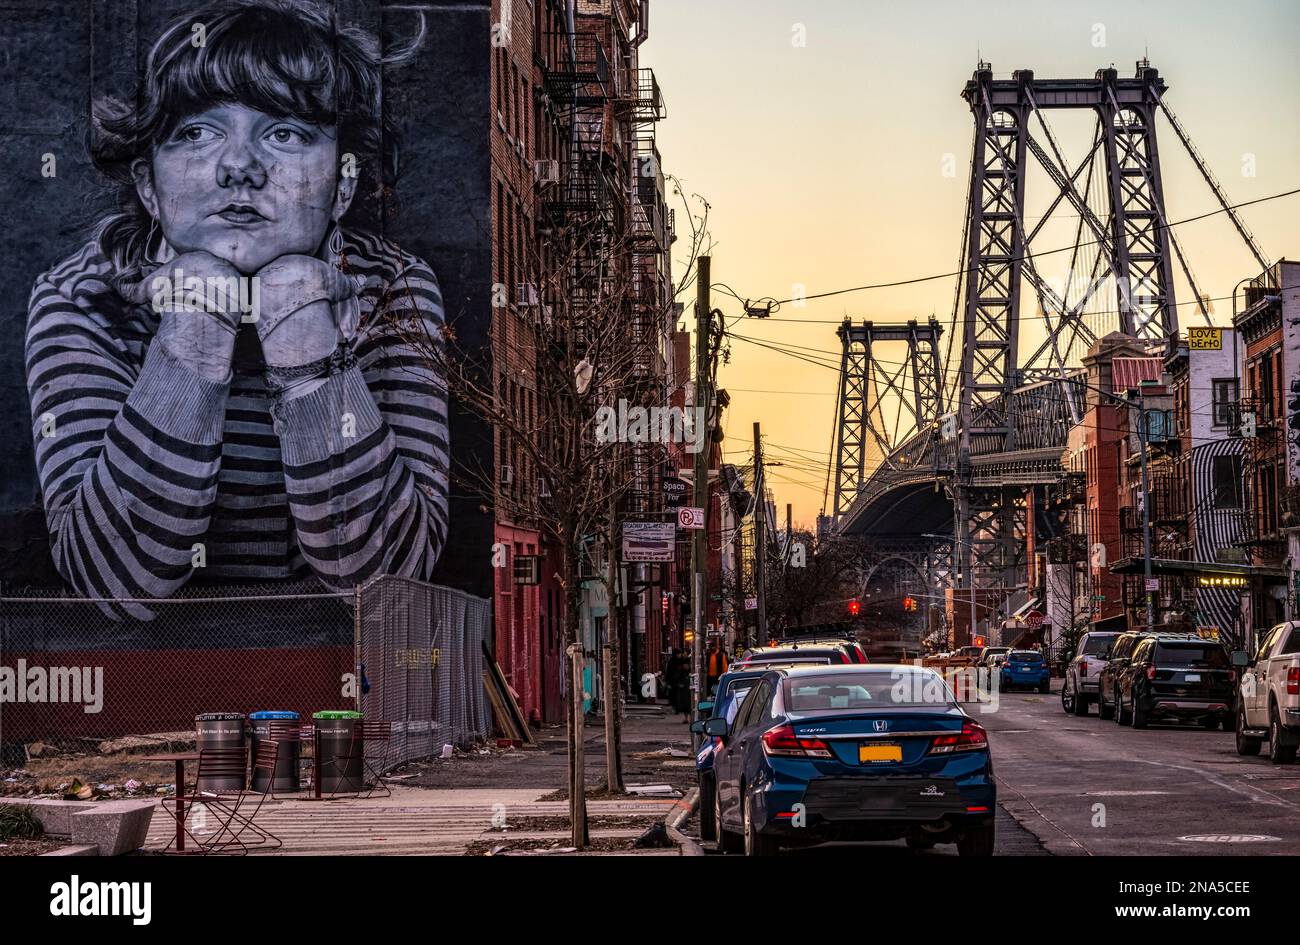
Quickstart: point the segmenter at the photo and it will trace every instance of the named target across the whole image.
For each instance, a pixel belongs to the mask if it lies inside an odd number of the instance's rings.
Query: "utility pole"
[[[766,572],[766,523],[765,480],[760,430],[760,422],[753,423],[755,483],[757,504],[755,515],[756,538],[755,543],[755,574],[757,605],[757,629],[760,645],[764,645],[769,638],[767,629],[765,580]]]
[[[695,416],[705,429],[698,431],[701,449],[694,455],[692,506],[704,509],[705,527],[694,531],[692,546],[692,591],[693,625],[691,691],[692,720],[697,717],[705,683],[704,660],[707,634],[704,626],[706,613],[709,493],[708,470],[712,442],[709,350],[711,343],[711,257],[702,254],[697,261],[697,293],[696,310],[694,396]],[[693,745],[698,748],[701,737],[697,734],[692,736]]]

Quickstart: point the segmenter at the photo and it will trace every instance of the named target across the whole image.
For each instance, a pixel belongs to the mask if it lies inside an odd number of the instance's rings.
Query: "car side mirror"
[[[705,725],[704,720],[698,720],[691,723],[690,728],[690,732],[693,734],[704,734]]]
[[[703,724],[703,730],[704,734],[714,737],[724,738],[729,734],[728,730],[729,726],[726,719],[718,717],[705,720]]]
[[[710,712],[714,706],[714,702],[709,700],[701,701],[698,705],[699,712],[704,713]]]
[[[1245,668],[1252,664],[1249,653],[1243,650],[1238,650],[1231,653],[1231,665],[1238,668]]]

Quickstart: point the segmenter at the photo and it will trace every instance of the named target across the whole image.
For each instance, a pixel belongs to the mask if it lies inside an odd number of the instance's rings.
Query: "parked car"
[[[709,700],[700,704],[700,708],[708,713],[705,718],[691,724],[692,733],[703,734],[705,722],[710,718],[722,718],[730,722],[734,717],[737,709],[756,681],[772,669],[771,664],[764,664],[759,668],[744,670],[731,670],[721,676]],[[720,742],[718,738],[705,735],[696,757],[697,784],[700,800],[700,825],[702,840],[715,840],[713,793],[714,789],[713,764],[714,753]]]
[[[978,646],[964,646],[955,651],[950,658],[967,660],[972,663],[977,662],[984,647]]]
[[[1117,632],[1090,631],[1080,636],[1075,654],[1065,668],[1061,692],[1062,707],[1065,712],[1080,716],[1087,716],[1089,703],[1099,702],[1099,682],[1103,671],[1108,662],[1116,640],[1121,635]]]
[[[781,646],[798,646],[802,648],[810,645],[829,645],[843,648],[849,657],[849,661],[853,663],[865,663],[870,662],[862,645],[855,640],[835,636],[818,634],[800,637],[788,638],[782,641]]]
[[[753,648],[745,652],[733,667],[751,666],[763,663],[769,663],[798,661],[819,662],[833,664],[847,664],[853,662],[844,644],[804,644],[792,643],[767,647]]]
[[[1098,715],[1103,720],[1115,719],[1119,724],[1127,724],[1128,720],[1117,714],[1119,683],[1120,674],[1126,668],[1137,645],[1148,634],[1143,631],[1127,631],[1117,636],[1108,659],[1098,675]]]
[[[991,669],[1005,661],[1006,655],[1011,651],[1011,647],[1003,646],[986,646],[981,651],[976,664]]]
[[[1012,649],[1007,655],[1006,662],[1002,664],[1000,671],[1001,689],[1005,691],[1015,687],[1034,687],[1041,693],[1050,693],[1050,670],[1042,651]]]
[[[1198,722],[1207,728],[1223,727],[1226,731],[1233,725],[1236,677],[1227,648],[1220,642],[1191,635],[1155,633],[1145,636],[1138,644],[1120,677],[1116,709],[1118,717],[1131,723],[1134,728],[1145,728],[1151,720],[1169,719]]]
[[[830,841],[905,840],[917,849],[954,841],[962,855],[990,855],[995,837],[996,788],[985,729],[962,709],[949,687],[933,669],[900,665],[791,667],[766,673],[749,693],[731,724],[721,717],[705,721],[705,733],[722,740],[714,755],[715,820],[722,849],[760,855],[776,853],[780,847],[810,845]],[[935,690],[945,694],[942,702],[933,700]]]
[[[1292,621],[1275,626],[1263,637],[1253,656],[1243,651],[1233,654],[1233,664],[1242,671],[1236,719],[1236,746],[1239,755],[1257,755],[1265,738],[1270,744],[1269,758],[1275,765],[1295,761],[1300,739],[1300,621]]]

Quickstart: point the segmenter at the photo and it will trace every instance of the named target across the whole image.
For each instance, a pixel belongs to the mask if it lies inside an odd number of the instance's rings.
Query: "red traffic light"
[[[856,599],[849,600],[848,609],[851,616],[858,616],[861,609],[861,605],[860,601]]]
[[[906,596],[903,601],[903,607],[905,611],[914,611],[917,609],[916,600],[910,596]]]

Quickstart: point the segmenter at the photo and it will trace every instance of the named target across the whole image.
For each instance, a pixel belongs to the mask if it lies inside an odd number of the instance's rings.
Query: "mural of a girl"
[[[404,342],[413,330],[440,339],[444,312],[436,278],[427,264],[377,236],[349,228],[344,221],[361,188],[381,189],[395,164],[394,134],[380,122],[380,53],[371,36],[339,25],[312,4],[290,0],[227,0],[187,13],[165,28],[150,51],[139,95],[129,106],[109,100],[96,103],[91,158],[116,186],[117,210],[102,221],[93,240],[38,279],[30,299],[26,363],[38,470],[56,567],[77,593],[100,599],[165,598],[194,578],[270,580],[315,576],[330,587],[349,587],[379,573],[429,578],[447,537],[448,443],[446,386],[436,369]],[[127,604],[123,611],[148,619],[148,606]]]

